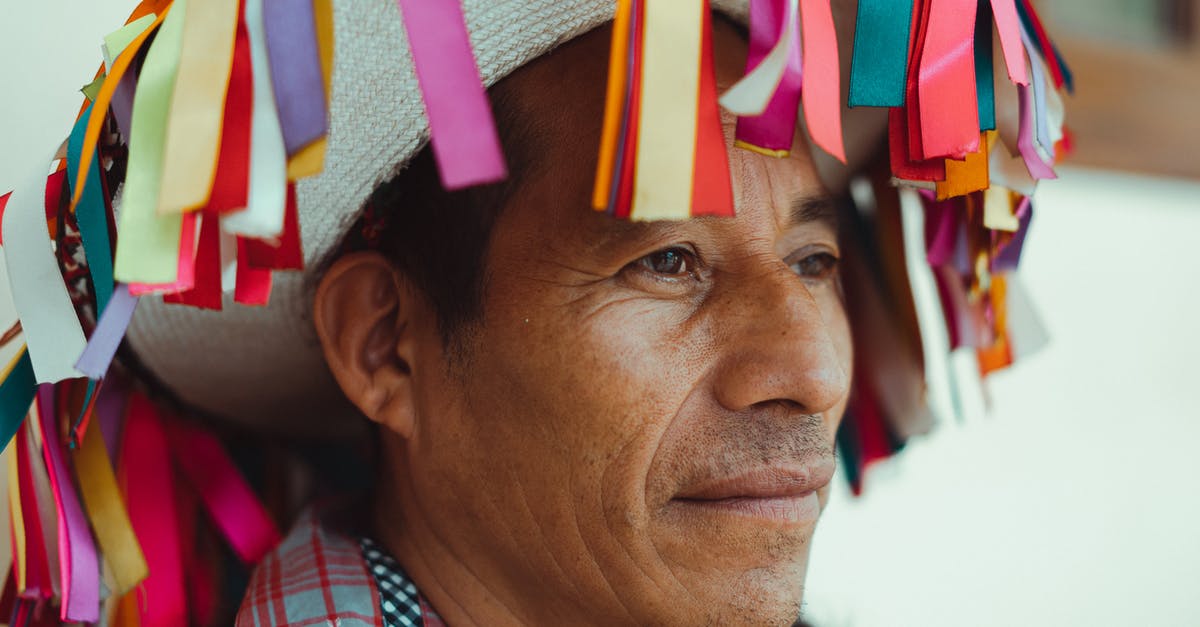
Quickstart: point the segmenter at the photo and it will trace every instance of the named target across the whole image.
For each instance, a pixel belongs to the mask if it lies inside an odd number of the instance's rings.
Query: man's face
[[[433,328],[418,339],[411,366],[414,429],[387,444],[400,501],[389,524],[399,537],[393,548],[436,607],[455,604],[448,558],[462,565],[504,612],[528,623],[789,624],[798,615],[809,545],[834,469],[833,437],[847,400],[852,348],[835,267],[839,251],[834,219],[801,136],[791,157],[779,160],[732,147],[732,119],[725,119],[738,217],[641,224],[615,220],[588,208],[602,113],[609,31],[603,29],[579,39],[512,75],[521,113],[538,129],[530,141],[537,165],[522,180],[496,223],[485,262],[486,286],[481,318],[467,333],[465,358],[450,358]],[[744,71],[745,45],[737,31],[717,21],[715,39],[719,87],[728,88]]]

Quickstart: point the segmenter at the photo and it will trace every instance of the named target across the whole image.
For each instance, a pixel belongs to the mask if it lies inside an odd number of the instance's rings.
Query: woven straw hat
[[[344,431],[355,422],[347,419],[348,406],[326,368],[310,317],[312,274],[357,219],[364,202],[376,186],[392,177],[428,140],[428,126],[400,15],[395,0],[334,0],[335,48],[328,146],[324,172],[297,183],[298,206],[307,272],[277,273],[269,306],[251,307],[234,303],[227,293],[223,312],[163,304],[161,297],[143,299],[126,336],[142,364],[183,403],[257,429],[307,435]],[[615,4],[608,0],[464,0],[464,12],[483,82],[490,86],[535,57],[612,19]],[[847,145],[851,163],[869,153],[885,117],[858,109],[847,120]],[[841,50],[849,51],[854,14],[854,2],[834,2]],[[714,0],[713,6],[742,23],[746,21],[746,0]],[[849,55],[842,53],[842,77],[848,76]],[[829,180],[840,176],[825,167]]]

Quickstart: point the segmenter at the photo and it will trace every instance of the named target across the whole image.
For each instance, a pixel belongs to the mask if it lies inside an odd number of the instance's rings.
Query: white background
[[[979,391],[965,390],[965,421],[944,420],[932,436],[913,442],[900,457],[869,472],[866,497],[852,500],[841,485],[830,505],[816,538],[806,597],[809,617],[823,627],[1010,625],[1200,625],[1200,448],[1199,369],[1200,245],[1200,184],[1066,169],[1061,180],[1044,184],[1037,199],[1037,215],[1023,262],[1023,279],[1053,337],[1047,349],[988,381],[992,409],[985,414]],[[81,100],[77,88],[90,81],[100,59],[99,39],[122,23],[134,1],[26,1],[4,0],[0,12],[0,193],[13,187],[21,173],[65,138]]]

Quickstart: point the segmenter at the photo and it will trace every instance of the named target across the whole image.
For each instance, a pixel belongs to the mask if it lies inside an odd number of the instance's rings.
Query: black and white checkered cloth
[[[417,589],[394,558],[382,547],[371,539],[363,537],[359,540],[363,556],[379,590],[384,627],[424,627]]]

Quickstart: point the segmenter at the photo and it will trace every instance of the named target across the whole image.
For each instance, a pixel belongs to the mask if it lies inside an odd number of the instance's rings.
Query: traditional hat
[[[842,136],[845,107],[888,109],[889,181],[923,204],[927,250],[904,251],[894,219],[863,241],[875,260],[871,272],[893,304],[906,302],[907,280],[886,262],[919,253],[932,265],[953,346],[975,346],[983,373],[1009,364],[1014,356],[1005,278],[1015,267],[1030,216],[1028,197],[1070,142],[1062,127],[1061,88],[1070,88],[1070,75],[1028,0],[859,0],[858,6],[825,0],[403,0],[143,0],[125,27],[105,38],[106,56],[54,175],[40,170],[8,197],[3,223],[4,251],[20,330],[7,336],[9,367],[0,392],[0,414],[11,438],[32,402],[35,384],[85,380],[38,400],[39,422],[57,426],[63,407],[74,407],[69,435],[87,448],[88,418],[96,409],[95,393],[123,336],[150,375],[192,407],[263,428],[302,430],[298,417],[328,415],[331,424],[345,405],[324,364],[310,323],[310,275],[353,227],[373,189],[396,174],[430,138],[444,184],[458,187],[502,179],[505,171],[483,88],[566,41],[613,19],[613,41],[594,207],[627,219],[673,219],[733,212],[724,144],[719,131],[717,103],[739,115],[737,145],[773,155],[788,151],[798,119],[805,122],[814,144],[837,159],[861,162],[874,146],[870,123],[854,124],[855,141]],[[856,385],[851,432],[838,440],[856,468],[900,445],[904,435],[887,426],[887,386],[869,375]],[[717,95],[711,76],[710,6],[748,25],[750,36],[747,76],[726,93]],[[94,622],[98,581],[64,571],[62,618]],[[661,129],[669,121],[670,164],[636,148],[641,128]],[[77,504],[58,510],[83,547],[89,530]],[[49,470],[63,492],[73,489],[62,459]],[[249,560],[268,534],[239,545],[236,529],[230,539]],[[633,168],[674,168],[672,177],[631,177]],[[715,172],[701,194],[693,189],[695,171]],[[52,428],[39,430],[47,450],[62,450]],[[651,191],[664,200],[653,213],[637,199]],[[202,433],[171,431],[169,438],[207,442]],[[896,205],[877,187],[879,209]],[[152,443],[167,437],[137,428]],[[679,105],[679,93],[695,93],[695,99]]]

